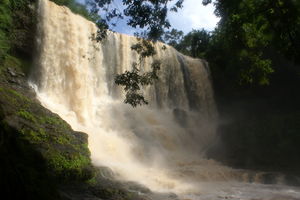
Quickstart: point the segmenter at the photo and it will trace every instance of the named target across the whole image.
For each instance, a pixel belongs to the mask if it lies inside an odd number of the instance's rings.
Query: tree
[[[207,50],[208,46],[210,42],[211,37],[209,33],[203,29],[201,30],[193,30],[189,33],[183,37],[183,38],[179,43],[174,46],[177,50],[187,55],[194,57],[203,58],[205,57],[205,53]]]
[[[117,1],[111,0],[88,0],[88,4],[92,7],[92,12],[97,13],[101,10],[104,15],[101,21],[102,24],[106,24],[107,27],[111,27],[116,25],[117,20],[122,19],[126,17],[128,25],[134,28],[139,28],[145,31],[143,35],[146,39],[155,41],[162,39],[161,36],[165,33],[165,29],[169,29],[171,25],[167,18],[167,14],[171,11],[175,12],[182,7],[183,0],[122,0],[122,5],[124,9],[120,9],[117,5]]]
[[[171,31],[166,31],[164,35],[163,41],[168,44],[176,48],[176,45],[177,47],[178,43],[180,43],[183,38],[183,34],[184,34],[183,32],[173,28]]]
[[[277,56],[282,56],[296,64],[300,64],[300,5],[299,1],[291,0],[247,0],[243,1],[233,0],[224,1],[218,0],[214,3],[216,7],[215,14],[221,18],[217,28],[213,34],[208,57],[209,61],[225,68],[230,73],[235,74],[240,83],[257,84],[265,85],[269,83],[269,76],[274,70],[274,66],[272,62],[273,58]],[[210,0],[203,0],[204,5],[212,2]],[[223,58],[215,53],[223,55]]]

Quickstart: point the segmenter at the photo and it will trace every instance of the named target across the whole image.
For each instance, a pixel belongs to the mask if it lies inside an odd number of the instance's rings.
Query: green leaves
[[[123,86],[126,93],[124,102],[131,105],[135,107],[138,105],[148,104],[148,102],[140,91],[142,87],[153,84],[154,80],[158,79],[157,73],[160,68],[161,63],[157,60],[154,60],[151,65],[151,71],[142,73],[140,71],[143,67],[144,60],[145,58],[154,56],[156,53],[153,42],[142,39],[139,39],[139,42],[131,47],[131,49],[137,52],[139,56],[139,62],[132,63],[132,71],[125,71],[124,73],[116,75],[115,80],[115,84]]]
[[[125,71],[124,73],[116,75],[115,79],[115,83],[118,85],[124,86],[124,90],[126,93],[124,102],[131,105],[131,106],[135,107],[138,105],[148,104],[148,102],[140,91],[142,88],[142,86],[152,85],[154,82],[154,80],[158,79],[157,71],[161,69],[160,68],[161,63],[157,60],[154,60],[151,66],[152,70],[152,71],[141,73],[139,69],[138,68],[138,64],[141,68],[142,67],[142,63],[133,63],[132,66],[132,70],[130,71]]]
[[[265,32],[267,28],[267,24],[260,25],[251,23],[246,23],[242,25],[242,29],[244,30],[244,35],[245,43],[248,48],[259,48],[267,46],[271,41],[269,41],[273,38],[269,37],[269,35],[265,34]]]
[[[242,50],[240,54],[240,58],[241,64],[245,64],[241,66],[240,73],[239,82],[242,84],[254,84],[258,83],[260,85],[268,85],[269,83],[268,75],[274,72],[274,71],[271,66],[271,62],[272,63],[270,59],[263,59],[261,55],[262,54],[258,54],[244,50]]]
[[[140,86],[139,85],[141,77],[139,74],[139,69],[136,67],[137,63],[134,63],[133,65],[133,69],[130,71],[126,71],[122,74],[116,76],[115,79],[115,83],[118,85],[123,85],[125,86],[124,90],[127,91],[135,91],[140,90]]]
[[[240,84],[245,84],[264,85],[269,84],[269,79],[274,71],[276,64],[277,56],[300,65],[300,4],[298,1],[276,0],[243,0],[245,1],[232,0],[224,1],[218,0],[214,3],[216,6],[216,12],[221,18],[218,28],[212,33],[211,40],[207,46],[206,53],[206,57],[213,67],[217,67],[226,72],[228,76],[232,78]],[[204,5],[211,2],[203,0]],[[222,56],[215,54],[221,54]]]
[[[170,29],[171,25],[167,17],[169,11],[176,11],[183,7],[183,0],[145,0],[147,1],[139,0],[122,0],[123,5],[119,5],[119,2],[112,0],[88,0],[90,7],[91,5],[91,9],[94,13],[98,13],[100,10],[103,17],[103,23],[107,25],[108,27],[113,26],[117,23],[119,19],[124,19],[126,16],[126,23],[130,26],[134,28],[139,28],[146,32],[145,38],[155,41],[160,40],[166,29]],[[170,4],[174,2],[174,5]]]
[[[146,85],[149,83],[150,79],[144,74],[140,75],[140,70],[136,67],[138,63],[133,63],[133,69],[130,71],[126,71],[123,73],[115,77],[115,84],[125,86],[124,89],[126,93],[125,99],[124,102],[133,106],[134,107],[138,106],[136,105],[148,104],[148,103],[145,99],[142,94],[138,92],[141,88],[140,89],[140,85]]]
[[[193,57],[204,58],[210,42],[211,38],[211,34],[203,29],[201,30],[193,30],[189,33],[183,37],[182,36],[182,32],[173,29],[170,33],[169,31],[167,36],[166,34],[166,39],[169,39],[169,44],[174,46],[177,50],[185,54]],[[177,39],[176,40],[172,38],[172,36]]]
[[[136,65],[138,64],[134,63],[133,65],[133,69],[130,71],[126,71],[122,74],[116,76],[115,79],[115,84],[125,86],[124,89],[126,93],[126,96],[124,102],[133,106],[134,107],[138,106],[136,105],[148,104],[148,103],[145,99],[142,94],[138,92],[141,88],[140,89],[140,85],[147,85],[150,81],[149,77],[148,76],[144,74],[140,75],[139,73],[139,69],[137,69]]]
[[[131,49],[135,51],[139,54],[140,58],[143,59],[147,57],[150,57],[156,54],[156,51],[155,50],[152,42],[145,40],[140,40],[139,42],[131,46]]]
[[[143,95],[133,91],[128,91],[125,98],[124,103],[129,104],[133,107],[136,107],[138,105],[148,104],[148,103],[145,99]]]
[[[177,44],[178,46],[178,44],[183,38],[183,31],[178,30],[173,28],[171,31],[166,31],[163,38],[163,41],[168,44],[174,47],[176,47]]]
[[[6,0],[4,2],[0,4],[0,64],[6,56],[8,51],[10,50],[11,46],[9,38],[9,31],[11,30],[12,24],[12,13],[9,7],[9,2],[10,1]]]

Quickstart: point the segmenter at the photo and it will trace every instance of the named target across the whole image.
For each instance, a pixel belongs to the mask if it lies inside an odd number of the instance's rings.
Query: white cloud
[[[204,6],[202,4],[202,0],[185,0],[183,5],[184,7],[176,13],[170,13],[169,18],[170,22],[173,27],[183,31],[186,33],[192,30],[193,29],[201,29],[203,28],[207,30],[213,30],[216,26],[219,20],[214,14],[214,6],[211,4]]]

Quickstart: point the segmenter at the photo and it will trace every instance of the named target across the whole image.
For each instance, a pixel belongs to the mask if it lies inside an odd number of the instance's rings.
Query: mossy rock
[[[23,139],[20,132],[6,123],[5,121],[1,120],[0,125],[0,143],[1,141],[0,150],[0,180],[1,194],[9,199],[37,200],[42,199],[48,200],[55,199],[59,199],[59,194],[56,189],[56,182],[54,177],[49,172],[44,158],[39,151],[36,150],[34,146],[29,143],[28,141]],[[3,119],[4,115],[0,118]]]
[[[87,135],[83,133],[73,131],[69,125],[56,114],[53,113],[43,107],[35,100],[23,93],[24,88],[13,88],[3,84],[0,87],[0,105],[2,118],[2,122],[17,130],[18,136],[33,146],[42,156],[45,160],[48,170],[56,176],[62,181],[79,180],[86,180],[91,178],[92,174],[90,157],[90,153],[87,146]]]

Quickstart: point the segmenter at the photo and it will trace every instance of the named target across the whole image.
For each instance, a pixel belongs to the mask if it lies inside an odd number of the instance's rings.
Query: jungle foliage
[[[35,32],[34,23],[36,19],[34,18],[35,13],[32,6],[35,1],[33,0],[3,0],[0,5],[0,64],[4,64],[5,60],[9,59],[13,56],[22,54],[22,56],[30,60],[32,53],[32,47],[31,49],[32,42]]]
[[[100,18],[98,14],[97,15],[89,11],[89,10],[86,5],[78,3],[76,0],[50,0],[52,1],[59,5],[62,5],[68,7],[72,12],[80,15],[84,17],[89,20],[94,21],[92,22],[97,22],[98,18],[99,20]]]

